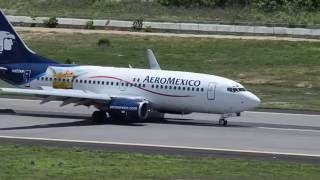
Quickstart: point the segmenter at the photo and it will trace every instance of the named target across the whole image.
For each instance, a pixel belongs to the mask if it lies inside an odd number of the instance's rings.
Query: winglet
[[[147,49],[146,56],[147,54],[147,58],[149,62],[150,69],[161,70],[160,66],[157,61],[155,56],[154,55],[153,51],[151,49]]]

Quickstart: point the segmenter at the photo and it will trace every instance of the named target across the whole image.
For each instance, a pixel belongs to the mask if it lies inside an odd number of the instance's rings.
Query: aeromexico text
[[[182,85],[188,86],[199,87],[201,83],[201,81],[199,80],[194,80],[184,79],[169,77],[168,78],[164,77],[154,77],[146,76],[146,77],[143,82],[144,83],[156,83],[160,84],[175,85],[179,86]]]

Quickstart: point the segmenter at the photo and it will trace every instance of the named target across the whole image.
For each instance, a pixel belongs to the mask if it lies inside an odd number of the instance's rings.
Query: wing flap
[[[111,97],[107,95],[103,94],[99,94],[88,91],[77,90],[55,89],[36,90],[30,89],[7,88],[6,88],[0,88],[0,91],[7,93],[15,93],[28,95],[32,95],[43,96],[45,97],[41,103],[42,104],[52,101],[57,100],[63,101],[61,105],[62,106],[68,105],[69,104],[74,103],[77,105],[83,105],[100,104],[105,103],[111,100]]]

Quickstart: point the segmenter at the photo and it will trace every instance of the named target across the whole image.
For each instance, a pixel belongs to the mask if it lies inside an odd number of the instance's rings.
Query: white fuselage
[[[130,98],[137,97],[145,99],[150,102],[151,107],[156,110],[164,112],[170,112],[185,113],[198,112],[224,114],[229,113],[238,113],[256,107],[261,102],[255,95],[245,90],[242,85],[234,81],[225,78],[212,75],[186,72],[160,70],[125,68],[90,66],[58,67],[50,66],[47,71],[36,79],[31,81],[25,88],[38,89],[42,87],[50,87],[64,89],[74,89],[93,92],[100,94],[107,94],[112,97],[125,97]]]

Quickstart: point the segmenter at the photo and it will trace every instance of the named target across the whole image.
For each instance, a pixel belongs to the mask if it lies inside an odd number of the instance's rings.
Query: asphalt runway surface
[[[96,109],[83,107],[76,107],[69,105],[61,108],[59,102],[51,102],[40,106],[39,100],[24,100],[0,98],[0,143],[11,143],[70,147],[83,147],[93,149],[106,149],[117,151],[186,155],[195,156],[219,156],[235,158],[244,157],[259,159],[276,159],[301,162],[320,163],[320,115],[312,114],[298,114],[263,112],[244,112],[241,117],[230,118],[228,127],[218,126],[219,115],[203,114],[197,113],[189,115],[166,115],[164,120],[159,120],[126,124],[121,123],[101,124],[91,124],[90,119],[91,113]]]

